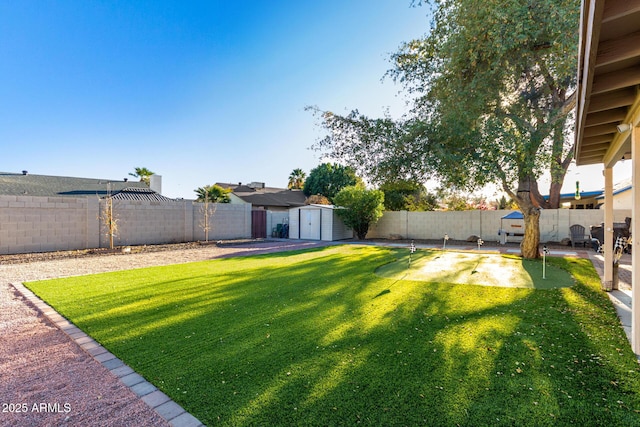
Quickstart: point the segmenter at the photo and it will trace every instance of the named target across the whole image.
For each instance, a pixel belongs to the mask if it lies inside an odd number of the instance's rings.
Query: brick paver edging
[[[49,319],[57,328],[63,332],[84,351],[113,374],[139,398],[173,427],[198,427],[205,426],[199,420],[189,413],[150,383],[101,345],[61,315],[54,309],[43,301],[21,283],[10,283],[13,287],[41,313]]]

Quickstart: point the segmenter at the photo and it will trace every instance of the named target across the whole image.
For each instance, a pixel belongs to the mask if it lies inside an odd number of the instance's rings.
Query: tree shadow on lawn
[[[109,275],[91,276],[91,281],[123,281],[130,288],[114,306],[123,305],[127,308],[86,319],[83,325],[109,349],[206,424],[238,425],[345,424],[364,422],[371,424],[549,425],[566,424],[578,420],[628,423],[638,405],[637,368],[625,388],[620,391],[620,373],[629,371],[629,353],[608,360],[585,328],[583,314],[596,319],[592,329],[607,331],[611,345],[622,346],[625,339],[610,323],[616,320],[603,304],[603,296],[579,284],[571,289],[540,291],[382,279],[373,273],[377,267],[395,258],[393,251],[377,248],[342,247],[323,250],[258,256],[241,263],[226,260],[188,265],[183,276],[167,277],[170,270],[157,269],[148,284],[135,283],[136,272],[116,277]],[[116,294],[85,296],[72,318],[82,315],[82,305],[98,297],[104,307]],[[144,287],[149,304],[136,306],[136,287]],[[580,311],[571,305],[576,298],[582,301]],[[128,336],[127,331],[146,331]]]

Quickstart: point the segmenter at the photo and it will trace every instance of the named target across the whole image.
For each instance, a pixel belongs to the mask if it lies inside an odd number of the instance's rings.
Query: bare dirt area
[[[137,397],[134,393],[27,302],[10,284],[20,282],[205,260],[223,257],[307,248],[318,246],[318,242],[272,241],[233,241],[207,245],[189,244],[134,247],[124,251],[70,251],[50,253],[0,256],[0,426],[169,426],[167,422]]]

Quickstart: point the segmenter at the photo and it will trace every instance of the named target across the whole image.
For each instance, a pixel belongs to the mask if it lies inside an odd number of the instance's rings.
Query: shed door
[[[300,209],[300,239],[317,240],[321,239],[321,209]]]

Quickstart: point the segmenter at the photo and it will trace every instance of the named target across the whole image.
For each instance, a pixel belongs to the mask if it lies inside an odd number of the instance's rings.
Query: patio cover
[[[640,0],[582,0],[581,12],[576,121],[574,154],[577,165],[603,164],[605,183],[605,248],[613,245],[612,168],[620,159],[632,159],[633,220],[631,229],[632,235],[640,236],[640,228],[635,220],[640,213],[640,167],[635,161],[640,155],[640,75]],[[632,349],[640,356],[640,303],[636,303],[632,309]],[[640,262],[640,250],[632,250],[632,298],[634,302],[640,302],[640,279],[635,268]],[[613,276],[613,259],[611,251],[605,251],[605,265],[604,284],[610,283]]]

